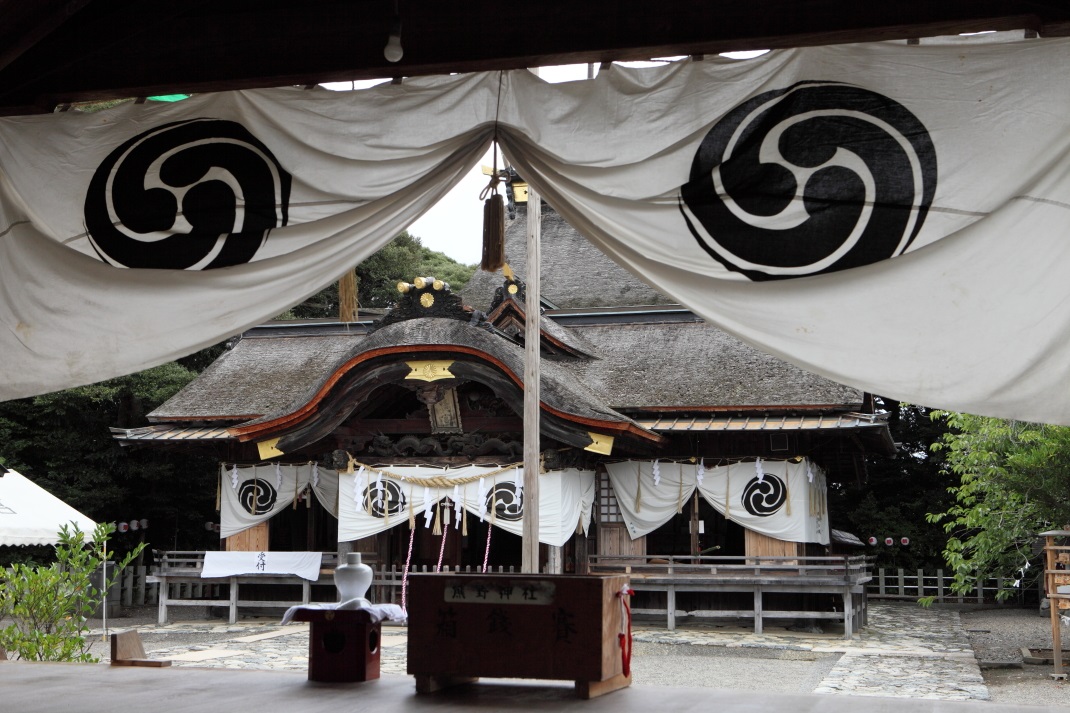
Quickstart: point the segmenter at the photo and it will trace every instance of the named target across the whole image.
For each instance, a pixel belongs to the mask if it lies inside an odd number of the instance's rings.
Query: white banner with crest
[[[614,66],[591,81],[549,85],[527,71],[420,78],[357,92],[285,89],[199,95],[175,104],[130,104],[94,114],[67,113],[0,120],[0,400],[31,395],[144,369],[217,342],[298,303],[379,248],[431,206],[478,160],[495,134],[513,165],[571,224],[620,264],[698,314],[757,347],[828,378],[878,394],[936,407],[1070,425],[1070,309],[1070,283],[1063,268],[1070,260],[1070,38],[999,41],[957,38],[943,44],[880,43],[780,50],[744,62],[715,57],[645,69]]]
[[[267,520],[288,507],[306,507],[305,499],[314,496],[323,508],[338,517],[338,473],[333,470],[322,469],[315,463],[288,465],[268,463],[254,466],[241,466],[225,465],[221,468],[220,493],[220,537],[226,538]]]
[[[505,468],[474,466],[444,469],[398,466],[378,469],[359,465],[353,473],[340,473],[339,541],[355,540],[373,535],[398,525],[408,525],[411,518],[416,527],[464,531],[466,517],[480,520],[522,536],[524,506],[522,467],[510,466]],[[568,469],[542,473],[539,478],[540,542],[560,547],[580,528],[585,534],[589,526],[595,487],[594,472]]]
[[[806,459],[796,463],[788,461],[759,460],[712,467],[702,462],[625,461],[605,465],[629,534],[634,539],[652,532],[679,514],[685,513],[692,493],[697,489],[704,499],[726,518],[756,532],[787,541],[829,544],[826,480],[824,472]]]

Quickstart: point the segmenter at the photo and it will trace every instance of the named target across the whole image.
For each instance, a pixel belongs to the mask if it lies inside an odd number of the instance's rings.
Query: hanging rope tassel
[[[413,499],[413,489],[414,488],[410,487],[409,499],[408,504],[409,504],[408,513],[408,520],[410,529],[415,529],[415,519]]]
[[[466,507],[467,503],[467,485],[465,485],[462,497],[463,498],[462,511],[461,515],[462,519],[462,537],[468,537],[467,518],[467,514],[468,512]]]
[[[220,469],[219,476],[217,480],[217,486],[215,498],[215,509],[218,513],[221,509],[221,494],[222,482],[224,467],[221,463]]]
[[[442,535],[442,510],[441,501],[436,504],[435,519],[433,530],[433,535]]]
[[[495,132],[493,140],[493,166],[489,184],[481,192],[480,197],[484,202],[483,253],[480,268],[488,272],[497,272],[504,264],[504,199],[498,192],[498,186],[502,178],[498,171],[497,158],[498,144],[497,140],[498,114],[500,103],[503,73],[499,74],[498,103],[495,119]]]
[[[682,514],[683,496],[683,468],[678,465],[678,498],[676,510],[676,514]]]
[[[484,559],[481,572],[485,574],[488,570],[489,555],[491,543],[491,538],[493,527],[488,524]]]
[[[636,593],[626,584],[617,594],[622,606],[622,632],[617,635],[622,654],[622,672],[625,677],[630,677],[630,665],[633,639],[632,634],[632,619],[629,598]]]
[[[403,573],[402,592],[402,608],[407,610],[407,586],[413,550],[415,531],[414,522],[410,524],[410,535],[406,560]]]
[[[449,528],[447,527],[442,529],[442,533],[440,551],[435,572],[441,572],[445,549]]]
[[[724,515],[726,520],[730,520],[730,474],[731,462],[729,461],[726,468],[726,480],[725,503],[725,510]]]
[[[640,464],[637,461],[637,488],[634,506],[637,513],[641,512],[642,500],[642,480]]]

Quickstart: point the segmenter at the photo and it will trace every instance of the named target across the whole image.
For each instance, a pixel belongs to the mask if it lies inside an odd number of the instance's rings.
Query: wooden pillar
[[[564,567],[563,548],[554,546],[548,546],[548,550],[546,574],[564,574]]]
[[[533,189],[529,189],[527,217],[527,274],[526,299],[524,399],[524,469],[522,573],[539,573],[539,494],[540,448],[540,310],[541,274],[540,266],[541,208],[541,198]]]
[[[1055,573],[1057,567],[1055,550],[1056,540],[1054,536],[1047,534],[1045,552],[1045,579],[1048,598],[1053,644],[1053,678],[1063,678],[1060,622],[1059,599],[1055,597],[1058,584]]]

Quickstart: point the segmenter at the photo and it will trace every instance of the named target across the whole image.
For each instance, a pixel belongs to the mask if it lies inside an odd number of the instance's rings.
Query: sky
[[[482,165],[492,166],[492,151],[488,150],[484,158],[440,201],[408,228],[410,234],[419,237],[425,246],[443,253],[463,264],[474,264],[481,260],[481,249],[483,208],[479,195],[489,179],[482,172]],[[552,83],[587,79],[588,64],[546,67],[538,69],[539,76]],[[323,85],[329,89],[344,91],[373,86],[387,80],[368,80],[366,81],[333,83]],[[625,66],[653,66],[683,58],[666,58],[647,62],[625,62]],[[737,59],[745,59],[763,54],[765,50],[751,52],[729,53],[725,55]],[[596,75],[599,69],[596,64],[593,69]]]

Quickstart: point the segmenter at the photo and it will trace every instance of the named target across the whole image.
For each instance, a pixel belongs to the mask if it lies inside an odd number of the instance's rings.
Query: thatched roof
[[[820,378],[747,346],[718,329],[698,321],[633,321],[564,326],[557,323],[555,330],[571,333],[597,358],[543,361],[543,400],[550,405],[580,416],[614,420],[624,418],[615,410],[656,407],[765,408],[773,410],[827,406],[859,408],[862,392]],[[253,330],[185,388],[149,415],[152,420],[255,420],[287,413],[305,404],[337,370],[350,359],[377,349],[396,348],[400,360],[405,346],[459,346],[478,349],[522,377],[522,348],[485,330],[451,319],[416,319],[389,325],[367,336],[362,333],[295,336],[280,336]],[[629,318],[614,314],[615,319],[642,319],[643,310],[634,310]]]
[[[560,308],[603,306],[668,304],[672,301],[619,266],[583,237],[557,213],[544,204],[542,216],[541,249],[541,298]],[[507,225],[505,246],[506,260],[520,279],[526,279],[526,206],[518,205],[516,218]],[[479,309],[485,309],[491,302],[495,289],[503,284],[501,274],[478,271],[461,292],[465,302]]]
[[[862,392],[817,376],[750,347],[717,328],[702,322],[667,322],[659,323],[605,324],[568,327],[596,346],[600,360],[572,363],[569,368],[616,408],[673,407],[760,407],[775,409],[788,407],[839,406],[860,408]]]
[[[361,339],[353,334],[310,335],[289,337],[262,336],[252,329],[251,335],[242,338],[189,384],[148,415],[152,421],[181,420],[225,420],[244,421],[285,408],[322,379],[325,367],[353,349]]]

